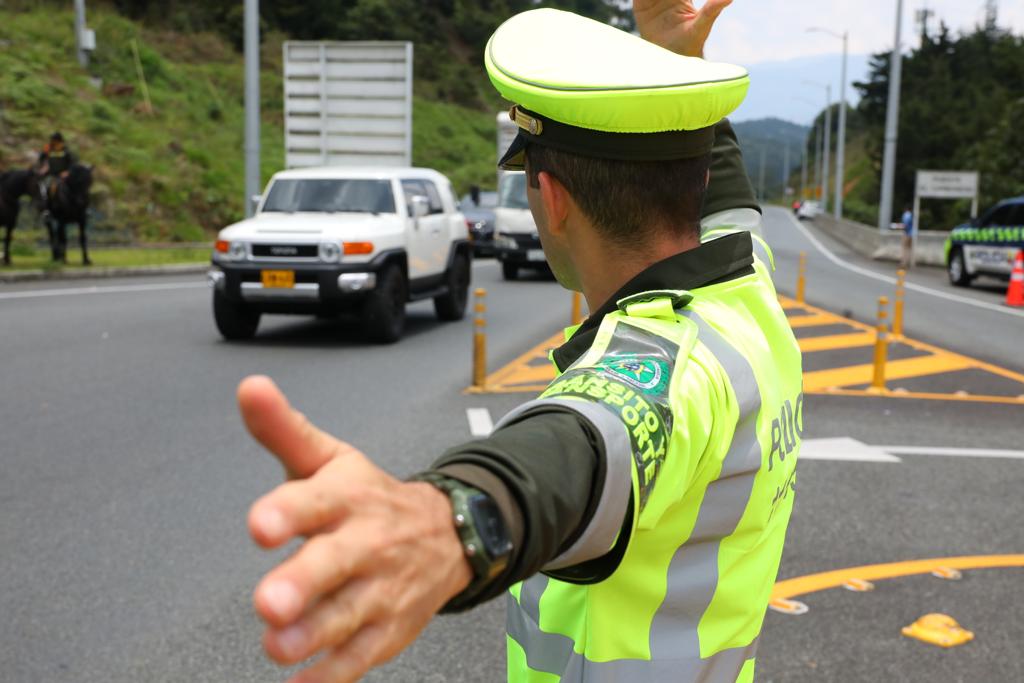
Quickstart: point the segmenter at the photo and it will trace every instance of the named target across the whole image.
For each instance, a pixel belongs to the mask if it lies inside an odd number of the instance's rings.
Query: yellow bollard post
[[[888,302],[888,297],[880,297],[878,301],[878,321],[876,329],[876,340],[874,352],[874,364],[873,379],[869,391],[880,393],[885,391],[885,368],[887,361],[887,351],[888,335],[886,322],[888,314],[886,309]]]
[[[473,387],[479,390],[485,389],[486,385],[486,335],[485,328],[486,324],[484,316],[486,309],[485,301],[486,290],[478,287],[475,291],[475,309],[473,355],[472,379]]]
[[[574,291],[572,297],[571,322],[572,325],[578,325],[582,323],[581,302],[581,295],[579,291]]]
[[[795,298],[797,302],[802,304],[805,303],[806,273],[806,252],[800,252],[796,288],[796,294]]]
[[[905,292],[905,283],[906,271],[901,269],[897,271],[897,280],[894,303],[892,332],[895,339],[903,339],[903,323]]]

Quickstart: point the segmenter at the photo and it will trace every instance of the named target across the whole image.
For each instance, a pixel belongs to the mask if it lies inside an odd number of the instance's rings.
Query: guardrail
[[[877,260],[900,261],[902,232],[894,231],[881,232],[876,228],[845,219],[837,220],[827,214],[820,214],[813,219],[813,224],[834,239],[864,256]],[[945,241],[949,235],[949,231],[921,231],[918,236],[916,251],[916,261],[917,265],[945,266]]]

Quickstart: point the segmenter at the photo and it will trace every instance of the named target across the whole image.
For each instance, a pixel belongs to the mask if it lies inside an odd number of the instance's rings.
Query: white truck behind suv
[[[346,313],[356,313],[369,339],[383,343],[395,342],[403,334],[406,303],[432,297],[438,318],[456,321],[464,316],[470,282],[470,246],[465,222],[447,178],[434,170],[410,168],[359,169],[332,167],[282,171],[273,176],[258,205],[255,216],[221,230],[215,245],[209,277],[213,292],[213,312],[218,331],[229,341],[254,337],[262,313],[330,316]]]

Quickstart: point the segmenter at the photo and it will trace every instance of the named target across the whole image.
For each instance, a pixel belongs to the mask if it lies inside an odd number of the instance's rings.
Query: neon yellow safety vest
[[[656,291],[628,297],[602,321],[593,346],[543,393],[539,402],[557,402],[583,414],[603,435],[609,472],[620,465],[632,472],[632,507],[616,520],[633,517],[618,567],[606,579],[588,585],[552,577],[561,573],[547,570],[511,588],[508,609],[507,640],[509,683],[613,683],[753,681],[756,645],[781,556],[795,491],[795,467],[803,428],[801,355],[770,278],[771,254],[756,255],[753,273],[689,291]]]

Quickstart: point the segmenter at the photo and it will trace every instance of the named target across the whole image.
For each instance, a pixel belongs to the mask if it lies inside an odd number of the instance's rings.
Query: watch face
[[[488,555],[492,559],[499,558],[511,552],[512,545],[500,511],[495,503],[489,496],[478,494],[470,497],[468,501],[468,507],[476,529]]]

